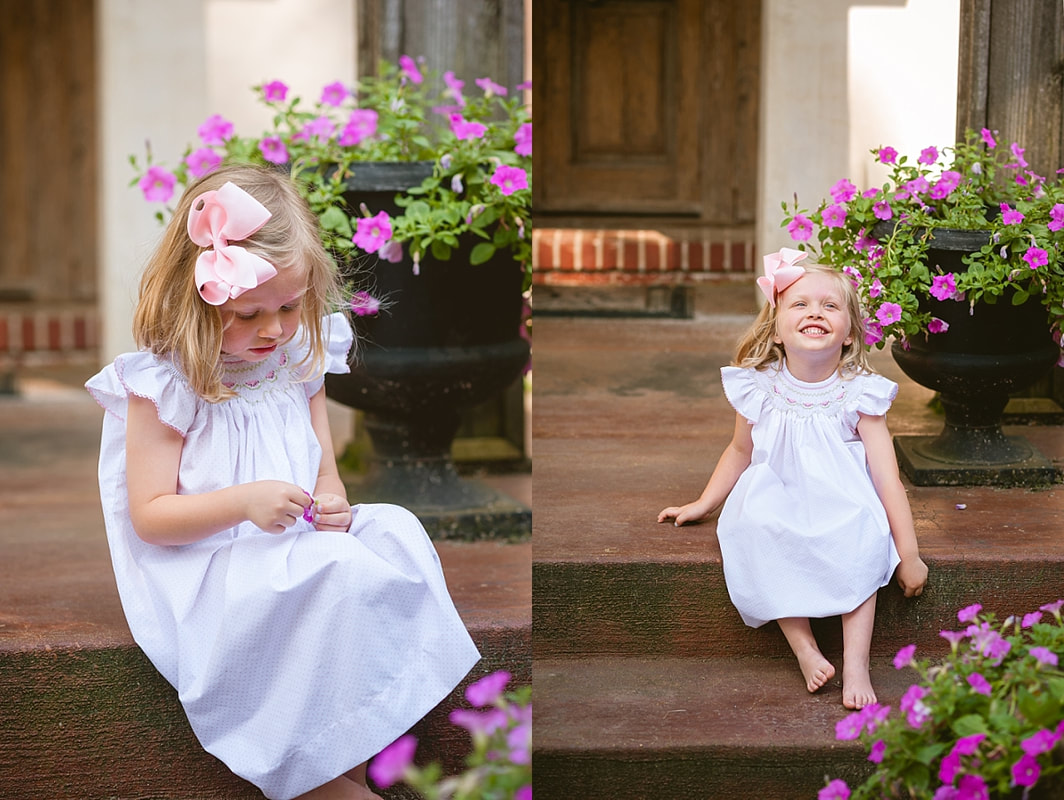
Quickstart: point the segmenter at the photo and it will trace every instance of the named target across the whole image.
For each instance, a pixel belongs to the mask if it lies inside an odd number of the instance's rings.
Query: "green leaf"
[[[482,242],[474,246],[470,255],[470,264],[477,265],[485,263],[493,257],[496,251],[495,246],[489,242]]]
[[[431,242],[430,251],[433,257],[439,261],[446,261],[450,259],[451,253],[451,247],[439,240],[435,240]]]
[[[988,728],[986,720],[980,714],[967,714],[957,719],[953,722],[951,727],[958,737],[964,737],[980,733],[988,733]]]
[[[320,220],[322,227],[329,231],[333,231],[350,236],[352,232],[347,214],[337,207],[333,206],[326,209],[320,214]]]
[[[1016,306],[1021,305],[1029,299],[1029,293],[1026,291],[1018,288],[1013,295],[1012,300],[1012,305]]]

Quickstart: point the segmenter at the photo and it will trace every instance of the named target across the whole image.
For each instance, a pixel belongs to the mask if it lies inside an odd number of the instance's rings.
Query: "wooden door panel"
[[[589,215],[654,216],[714,225],[743,225],[753,223],[756,206],[757,110],[760,4],[724,0],[536,0],[533,23],[535,49],[533,61],[537,145],[535,151],[535,207],[537,215]]]

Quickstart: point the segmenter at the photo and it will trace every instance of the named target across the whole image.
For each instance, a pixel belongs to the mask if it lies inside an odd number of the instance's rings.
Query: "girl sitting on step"
[[[657,521],[673,520],[676,526],[709,518],[722,504],[717,529],[729,595],[745,623],[754,628],[776,619],[799,663],[808,691],[815,692],[835,676],[835,668],[820,652],[808,619],[841,615],[843,632],[843,704],[851,709],[877,702],[868,671],[877,589],[888,584],[894,571],[906,597],[922,594],[928,569],[920,557],[909,504],[899,473],[885,417],[898,385],[871,371],[863,344],[863,317],[857,293],[844,274],[819,264],[800,265],[807,254],[786,248],[765,258],[765,276],[757,280],[768,301],[739,345],[734,365],[721,369],[725,396],[737,412],[733,437],[697,501],[662,509]]]
[[[122,355],[86,384],[104,410],[99,479],[109,545],[121,600],[133,637],[174,688],[202,746],[271,798],[371,798],[364,764],[449,695],[480,657],[449,597],[436,551],[415,516],[396,505],[350,505],[333,456],[323,381],[325,371],[345,372],[353,335],[347,318],[335,312],[341,287],[335,266],[320,243],[317,219],[286,175],[252,166],[222,167],[187,188],[142,279],[133,332],[141,351]]]

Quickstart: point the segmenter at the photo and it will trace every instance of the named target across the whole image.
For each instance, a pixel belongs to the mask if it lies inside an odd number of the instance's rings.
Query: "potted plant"
[[[871,151],[876,161],[891,168],[888,182],[862,192],[847,179],[839,180],[813,211],[784,203],[784,224],[800,248],[850,275],[867,308],[866,345],[880,348],[893,339],[892,355],[912,379],[939,392],[946,417],[946,426],[938,438],[909,442],[897,440],[903,466],[916,483],[960,483],[1023,480],[1028,466],[1040,479],[1053,478],[1053,468],[1022,440],[1002,435],[999,421],[1010,392],[1024,387],[1041,377],[1060,356],[1061,321],[1064,317],[1064,188],[1057,175],[1045,178],[1032,172],[1019,145],[999,145],[995,132],[984,129],[947,148],[925,148],[913,164],[890,146]]]
[[[914,669],[919,679],[905,691],[895,712],[888,706],[872,705],[846,716],[836,726],[837,740],[862,740],[875,767],[864,782],[852,788],[842,779],[829,780],[818,796],[822,800],[858,800],[862,798],[911,798],[915,800],[974,800],[991,797],[1042,798],[1060,797],[1064,787],[1064,675],[1059,668],[1064,652],[1064,627],[1061,612],[1064,600],[1058,600],[1030,613],[1007,617],[1002,623],[977,604],[961,609],[957,616],[963,630],[940,632],[951,648],[941,660],[916,659],[913,644],[900,649],[894,660],[895,669]]]
[[[176,190],[225,161],[271,164],[291,172],[321,223],[322,237],[347,279],[361,350],[351,375],[327,377],[327,390],[335,400],[362,410],[376,456],[361,496],[397,502],[426,513],[489,506],[500,496],[456,475],[449,451],[463,410],[483,401],[513,382],[528,361],[529,344],[522,334],[522,316],[531,279],[531,123],[520,85],[511,89],[481,77],[469,88],[449,71],[438,77],[417,60],[403,55],[398,64],[382,63],[377,76],[367,76],[352,88],[338,81],[324,87],[319,100],[307,105],[277,79],[253,88],[274,114],[266,131],[240,136],[222,115],[212,115],[199,129],[199,139],[171,170],[154,161],[150,149],[146,162],[131,158],[146,200],[167,204]]]

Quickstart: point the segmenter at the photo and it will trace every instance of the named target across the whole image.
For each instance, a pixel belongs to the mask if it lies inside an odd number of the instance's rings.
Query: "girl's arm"
[[[148,543],[164,545],[180,545],[198,541],[245,521],[251,521],[263,530],[274,533],[283,532],[299,518],[309,501],[300,486],[280,481],[261,481],[233,486],[201,494],[177,495],[179,465],[184,441],[180,434],[160,421],[154,403],[149,399],[129,396],[126,429],[127,484],[132,524],[139,537]]]
[[[920,557],[911,511],[906,492],[900,478],[890,433],[884,416],[859,415],[857,430],[864,445],[870,472],[877,493],[885,509],[891,530],[901,561],[897,569],[898,582],[906,597],[920,595],[927,580],[928,568]]]
[[[673,519],[676,526],[705,519],[711,515],[724,501],[735,485],[739,477],[750,464],[753,447],[751,425],[746,418],[737,413],[732,440],[722,454],[704,490],[698,500],[680,507],[667,507],[658,514],[658,523]]]
[[[339,475],[331,436],[325,390],[323,388],[310,398],[311,423],[321,447],[322,455],[317,481],[314,490],[314,515],[315,527],[319,530],[347,531],[351,523],[351,509],[346,497],[346,488]]]

